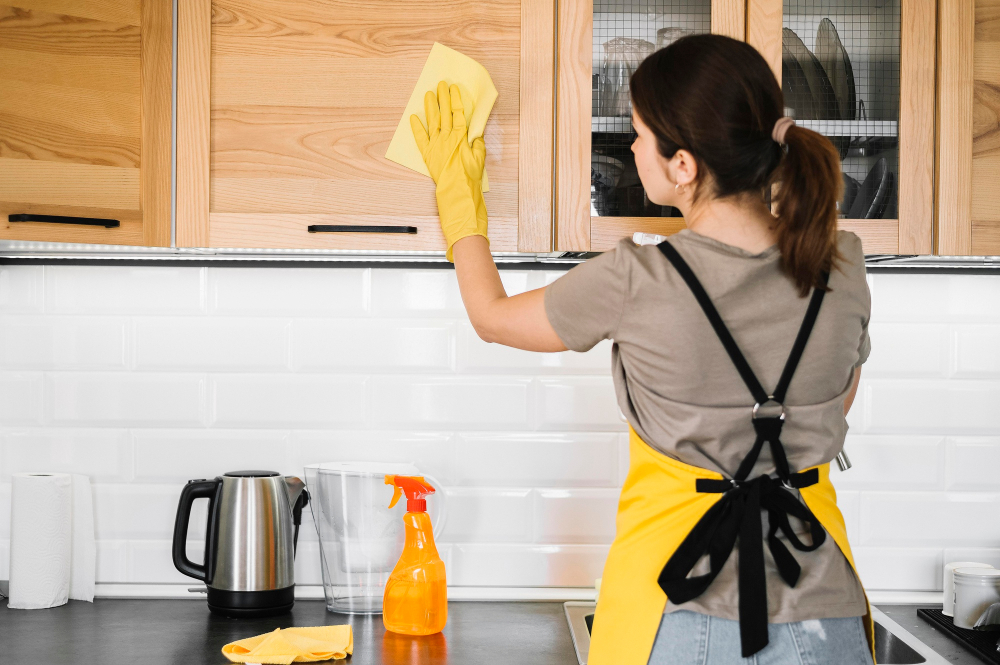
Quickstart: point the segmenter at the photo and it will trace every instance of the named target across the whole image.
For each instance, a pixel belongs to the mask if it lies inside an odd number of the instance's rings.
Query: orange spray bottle
[[[394,486],[394,493],[389,508],[393,507],[405,492],[407,500],[407,511],[404,517],[405,533],[404,549],[386,584],[383,605],[383,621],[386,630],[407,635],[430,635],[442,631],[447,621],[447,590],[445,568],[434,543],[431,521],[426,511],[426,496],[435,492],[434,488],[421,477],[411,476],[386,475],[385,484]]]

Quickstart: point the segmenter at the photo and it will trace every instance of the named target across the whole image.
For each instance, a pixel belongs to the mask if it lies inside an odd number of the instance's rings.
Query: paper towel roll
[[[16,474],[12,478],[10,564],[10,590],[8,608],[34,609],[60,606],[68,601],[72,551],[72,477],[68,474]]]
[[[74,598],[93,600],[96,546],[94,539],[92,499],[88,477],[65,474],[24,474],[12,475],[9,607],[17,609],[38,609],[58,606],[66,603],[72,592]]]

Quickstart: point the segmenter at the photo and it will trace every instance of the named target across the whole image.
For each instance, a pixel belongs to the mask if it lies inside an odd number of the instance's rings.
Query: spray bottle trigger
[[[385,480],[385,484],[393,486],[394,490],[393,496],[389,505],[388,508],[393,508],[401,497],[402,495],[402,488],[398,485],[395,484],[395,475],[386,475]]]

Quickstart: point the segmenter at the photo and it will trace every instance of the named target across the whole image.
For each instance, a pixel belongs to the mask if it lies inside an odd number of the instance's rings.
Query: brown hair
[[[659,152],[669,160],[680,148],[692,153],[700,168],[695,197],[705,194],[721,198],[747,192],[762,194],[776,182],[777,235],[783,271],[793,280],[803,296],[812,288],[825,288],[822,272],[829,272],[840,257],[836,249],[837,205],[843,186],[838,152],[824,136],[799,126],[790,127],[785,136],[786,150],[770,136],[776,121],[784,115],[782,89],[762,56],[752,46],[728,37],[707,34],[684,37],[647,58],[633,74],[630,84],[634,110],[656,138]]]

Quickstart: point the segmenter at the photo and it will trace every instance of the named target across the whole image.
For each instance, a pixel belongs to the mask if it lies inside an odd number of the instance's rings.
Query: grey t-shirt
[[[755,440],[750,415],[754,400],[686,283],[655,246],[637,246],[625,239],[616,248],[574,268],[547,288],[545,302],[548,318],[561,340],[572,350],[586,351],[603,339],[612,339],[612,372],[620,408],[642,440],[671,458],[732,477]],[[832,461],[842,448],[847,430],[842,404],[852,382],[854,368],[865,362],[871,349],[867,332],[870,302],[860,239],[852,233],[838,232],[838,246],[842,259],[829,278],[829,289],[786,397],[782,440],[793,472]],[[669,239],[703,285],[765,390],[774,390],[809,303],[780,268],[780,255],[776,246],[756,255],[684,229]],[[781,579],[769,552],[765,553],[770,623],[864,615],[866,607],[861,585],[831,537],[814,553],[790,549],[803,568],[798,584],[792,589]],[[700,597],[679,606],[668,603],[666,611],[686,609],[729,619],[738,619],[737,551],[733,552],[713,584]],[[775,471],[766,445],[749,477]],[[694,574],[708,572],[707,556],[695,569]],[[805,531],[792,517],[797,533]]]

